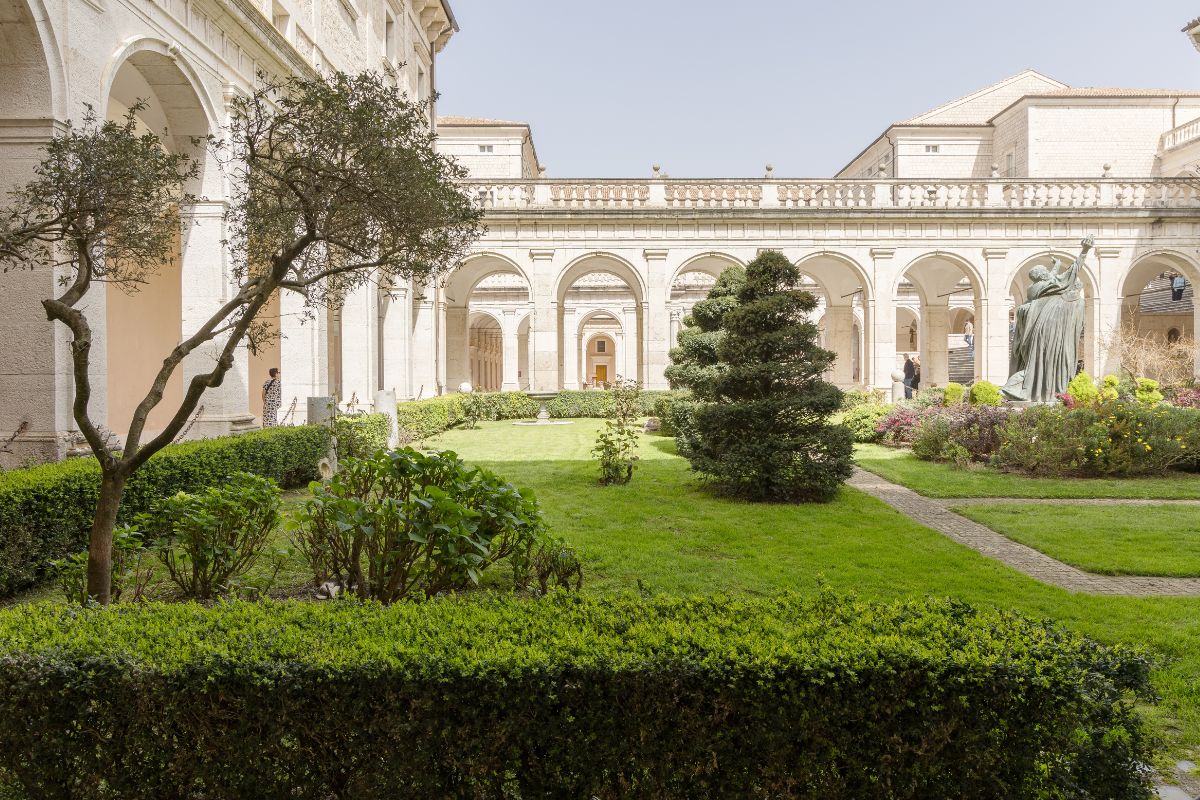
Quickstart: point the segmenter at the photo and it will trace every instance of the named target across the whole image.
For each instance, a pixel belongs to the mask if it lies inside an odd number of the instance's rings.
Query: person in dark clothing
[[[1184,290],[1186,286],[1186,280],[1181,274],[1174,274],[1171,278],[1171,298],[1173,302],[1177,302],[1183,299]]]
[[[913,395],[913,380],[915,372],[915,368],[910,354],[906,354],[903,368],[905,396],[906,399],[911,399]]]
[[[921,364],[919,356],[914,355],[912,360],[913,368],[913,375],[911,383],[914,396],[918,394],[921,378]]]

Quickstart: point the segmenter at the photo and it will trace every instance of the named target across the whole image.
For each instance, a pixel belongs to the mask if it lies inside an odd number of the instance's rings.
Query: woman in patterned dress
[[[281,374],[279,368],[270,368],[269,373],[269,380],[264,383],[262,392],[263,408],[263,428],[278,426],[277,416],[281,403]]]

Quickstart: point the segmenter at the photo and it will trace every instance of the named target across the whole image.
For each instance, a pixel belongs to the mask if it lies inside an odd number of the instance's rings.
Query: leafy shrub
[[[913,405],[919,408],[938,408],[946,405],[945,394],[944,388],[938,387],[932,387],[919,390],[919,394],[910,401]]]
[[[1089,406],[1097,404],[1100,400],[1100,391],[1091,377],[1086,372],[1080,372],[1069,382],[1066,391],[1066,403],[1071,407]]]
[[[132,602],[141,599],[153,573],[150,563],[150,549],[144,546],[142,533],[127,524],[114,529],[113,542],[113,559],[111,575],[111,598],[113,602],[127,600]],[[88,551],[83,550],[61,559],[50,561],[50,568],[60,591],[69,604],[86,605],[92,600],[87,593],[87,572]]]
[[[957,404],[928,414],[922,418],[912,439],[912,451],[915,456],[924,460],[941,461],[951,461],[964,466],[971,462],[987,462],[1001,445],[1001,433],[1011,412],[1003,407]]]
[[[1135,397],[1137,402],[1145,406],[1155,406],[1163,400],[1163,395],[1159,390],[1159,383],[1154,380],[1146,378],[1139,378],[1136,382]]]
[[[866,389],[848,390],[843,391],[843,397],[840,409],[844,412],[852,410],[862,405],[880,405],[884,403],[884,392],[871,388]]]
[[[686,392],[660,392],[655,394],[650,413],[660,421],[660,433],[669,436],[674,436],[677,431],[675,416],[677,404],[689,398]]]
[[[45,573],[51,561],[85,548],[99,493],[100,469],[91,457],[0,473],[0,597],[31,585]],[[328,453],[330,430],[321,426],[276,427],[240,435],[171,445],[150,459],[128,481],[118,523],[127,523],[159,500],[180,491],[191,492],[221,484],[234,472],[247,472],[270,478],[284,488],[300,487],[317,476],[316,464]]]
[[[465,415],[463,409],[463,395],[453,394],[428,399],[397,403],[397,426],[406,433],[406,438],[418,440],[433,436],[462,422]]]
[[[532,550],[546,542],[545,526],[535,500],[488,471],[468,468],[453,452],[422,454],[411,447],[346,461],[328,484],[312,483],[312,497],[299,515],[293,535],[296,546],[311,566],[317,583],[331,581],[351,594],[388,603],[403,599],[420,599],[477,585],[482,572],[502,559],[509,559],[520,582],[528,583]]]
[[[338,458],[362,458],[378,450],[387,449],[391,432],[392,420],[387,414],[379,413],[338,416],[334,424],[334,430],[338,445]]]
[[[969,394],[969,402],[973,405],[999,406],[1003,404],[1003,397],[998,386],[995,384],[985,380],[980,380],[972,384]]]
[[[843,413],[841,417],[841,424],[849,429],[855,442],[866,443],[878,441],[883,435],[878,429],[878,424],[891,413],[893,406],[880,404],[860,404]]]
[[[1114,375],[1107,375],[1103,379],[1099,389],[1101,401],[1112,401],[1120,398],[1121,379]]]
[[[614,414],[599,434],[592,452],[599,462],[601,474],[600,481],[601,485],[624,484],[631,481],[637,458],[637,432],[634,424],[638,411],[640,388],[636,382],[618,379],[612,391]]]
[[[231,602],[208,608],[187,604],[133,606],[119,613],[27,605],[0,610],[0,766],[29,797],[85,800],[183,798],[656,798],[888,798],[903,800],[1149,797],[1145,765],[1155,754],[1127,692],[1149,695],[1148,662],[1139,652],[1100,644],[1010,612],[926,599],[883,605],[827,596],[740,599],[562,595],[536,600],[497,598],[481,603],[452,598],[422,604]]]
[[[954,405],[963,402],[965,398],[965,388],[962,384],[955,382],[948,382],[943,391],[943,396],[944,404],[948,406]]]
[[[181,492],[155,503],[148,512],[139,515],[135,520],[184,597],[210,599],[229,592],[234,581],[252,566],[280,523],[280,490],[272,480],[247,473],[236,473],[219,486],[210,487],[194,494]]]

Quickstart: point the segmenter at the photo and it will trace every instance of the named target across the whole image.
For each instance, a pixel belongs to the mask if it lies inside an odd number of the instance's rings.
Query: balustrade
[[[1190,142],[1200,137],[1200,118],[1186,123],[1164,133],[1160,138],[1160,151],[1164,151]]]
[[[810,181],[657,180],[569,181],[534,180],[463,183],[463,190],[486,210],[663,208],[668,209],[936,209],[1104,209],[1172,208],[1193,209],[1200,207],[1200,181],[1182,178],[1133,180],[1111,178],[1086,180],[993,179],[933,181],[814,180]]]

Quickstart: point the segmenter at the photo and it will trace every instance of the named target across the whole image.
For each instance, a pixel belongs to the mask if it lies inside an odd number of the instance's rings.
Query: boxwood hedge
[[[1147,662],[1134,652],[1098,645],[1043,622],[948,601],[924,600],[883,605],[830,596],[745,599],[553,595],[539,600],[450,598],[419,604],[297,603],[156,604],[81,610],[39,604],[0,610],[0,776],[30,797],[45,798],[509,798],[974,798],[1148,798],[1144,764],[1153,756],[1129,698],[1147,685]]]
[[[32,584],[42,575],[49,561],[84,548],[98,497],[100,478],[99,465],[89,457],[0,473],[0,596],[6,596]],[[328,429],[316,426],[274,428],[240,435],[170,445],[148,461],[127,482],[120,519],[126,522],[158,500],[182,490],[192,492],[221,482],[229,475],[240,470],[272,478],[285,488],[304,485],[316,476],[316,464],[328,449]]]
[[[339,458],[364,458],[381,449],[387,449],[391,430],[391,419],[388,415],[380,413],[338,416],[334,424],[338,447]]]
[[[400,429],[407,432],[410,439],[424,439],[462,423],[466,417],[466,394],[451,394],[423,400],[398,403],[398,424]],[[608,390],[589,390],[585,391],[562,391],[543,402],[552,418],[603,418],[612,416],[614,410],[612,392]],[[543,403],[522,392],[483,392],[473,395],[481,410],[480,419],[487,420],[533,419]],[[646,416],[655,415],[655,401],[681,394],[677,392],[656,390],[642,392],[639,402],[639,413]]]

